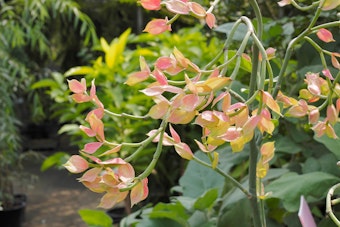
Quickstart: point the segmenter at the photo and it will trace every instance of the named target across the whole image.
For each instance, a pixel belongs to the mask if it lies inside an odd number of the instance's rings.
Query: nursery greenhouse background
[[[325,227],[340,226],[340,209],[337,189],[340,185],[340,127],[339,123],[340,101],[340,0],[285,0],[277,1],[249,0],[240,1],[218,0],[0,0],[0,227],[123,226],[214,226]]]

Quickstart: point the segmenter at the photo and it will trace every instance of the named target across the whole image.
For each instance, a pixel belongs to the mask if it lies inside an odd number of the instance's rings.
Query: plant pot
[[[15,203],[13,207],[12,208],[0,211],[0,219],[1,227],[21,227],[23,222],[25,218],[26,199],[26,195],[16,195],[15,198]]]

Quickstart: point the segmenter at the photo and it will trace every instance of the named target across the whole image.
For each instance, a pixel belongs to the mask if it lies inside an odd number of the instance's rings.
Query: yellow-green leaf
[[[65,73],[65,77],[67,77],[77,75],[84,75],[93,73],[93,71],[94,71],[92,67],[86,66],[76,66],[78,67],[74,67],[70,69]]]

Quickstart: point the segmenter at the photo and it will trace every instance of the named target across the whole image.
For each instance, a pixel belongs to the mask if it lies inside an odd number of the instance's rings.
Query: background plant
[[[220,88],[227,87],[227,91],[215,97],[214,104],[223,100],[221,109],[226,112],[230,108],[235,108],[229,117],[239,116],[246,106],[237,101],[243,100],[247,103],[253,103],[259,106],[258,112],[247,116],[241,132],[235,132],[237,136],[238,142],[228,139],[230,135],[225,132],[226,127],[221,127],[222,133],[218,132],[210,134],[209,131],[212,131],[211,125],[226,123],[222,115],[216,113],[205,112],[209,116],[216,120],[207,119],[201,115],[204,112],[191,114],[201,103],[190,110],[181,110],[179,106],[175,107],[168,105],[166,101],[160,97],[153,97],[157,104],[151,108],[149,115],[154,118],[162,118],[163,122],[160,129],[149,134],[150,138],[138,144],[143,146],[149,143],[151,139],[158,139],[159,143],[153,160],[145,171],[135,178],[134,173],[132,178],[131,166],[124,162],[132,160],[135,156],[128,156],[123,160],[119,158],[109,159],[108,164],[117,166],[118,181],[122,181],[127,188],[120,191],[122,194],[125,190],[132,189],[132,200],[135,202],[141,199],[145,198],[146,188],[145,177],[149,175],[161,151],[162,145],[173,145],[178,153],[183,157],[187,159],[191,159],[214,170],[225,178],[229,180],[249,197],[251,197],[252,210],[256,213],[253,216],[255,225],[264,225],[265,221],[264,214],[265,214],[263,201],[256,198],[262,198],[266,196],[261,190],[254,190],[262,187],[260,183],[262,178],[262,183],[266,183],[265,175],[270,178],[268,173],[269,161],[275,161],[273,153],[272,139],[269,135],[273,134],[274,138],[277,134],[274,131],[275,124],[277,124],[283,107],[287,116],[301,117],[309,115],[309,123],[319,136],[325,133],[332,137],[337,137],[332,128],[337,119],[338,111],[332,103],[332,95],[337,96],[337,79],[333,80],[330,69],[324,56],[327,55],[331,57],[333,67],[338,69],[337,53],[325,50],[308,37],[311,33],[316,32],[321,40],[325,41],[326,39],[320,37],[321,28],[335,26],[339,23],[338,22],[330,23],[314,27],[316,20],[319,16],[320,12],[327,9],[324,1],[315,3],[302,9],[316,8],[319,6],[311,23],[298,37],[289,42],[288,49],[284,58],[283,64],[274,61],[277,65],[271,65],[268,61],[272,53],[270,49],[266,52],[260,42],[261,38],[262,30],[261,16],[256,2],[252,1],[252,6],[256,12],[258,33],[254,32],[252,25],[249,19],[243,17],[235,23],[229,35],[224,49],[225,55],[219,55],[226,63],[217,67],[221,72],[222,77],[219,77],[219,70],[204,71],[200,69],[175,48],[172,58],[165,56],[156,60],[155,67],[155,71],[151,72],[143,59],[140,60],[141,66],[141,71],[137,74],[132,74],[127,82],[130,85],[136,84],[149,78],[149,73],[157,82],[142,91],[148,96],[152,96],[153,89],[159,89],[160,95],[165,91],[175,94],[171,102],[183,99],[181,102],[185,102],[184,98],[190,100],[184,108],[190,108],[190,105],[195,105],[195,97],[198,98],[198,102],[202,102],[199,98],[198,92],[202,92],[201,96],[208,98],[210,93],[217,92]],[[290,72],[288,68],[293,46],[294,47],[303,39],[313,46],[320,55],[323,74],[327,79],[320,78],[319,74],[313,73],[307,73],[306,81],[308,82],[307,89],[302,89],[300,94],[302,98],[306,99],[312,102],[319,98],[327,100],[320,106],[320,110],[327,108],[326,114],[326,118],[319,121],[315,120],[316,113],[317,108],[308,105],[303,99],[299,100],[288,97],[278,93],[283,79],[286,74]],[[321,182],[327,187],[334,183],[338,178],[326,173],[315,171],[311,174],[307,173],[299,176],[297,173],[301,173],[299,169],[293,169],[288,162],[289,169],[292,173],[287,173],[278,179],[271,182],[266,189],[273,189],[274,193],[272,197],[281,199],[280,201],[267,199],[268,207],[274,206],[274,210],[283,208],[289,212],[294,212],[297,208],[296,204],[297,198],[302,192],[311,196],[308,200],[312,201],[319,200],[324,188],[320,188],[320,191],[309,191],[313,187],[317,188]],[[230,141],[233,152],[246,149],[245,144],[250,141],[250,159],[245,168],[249,167],[249,182],[244,181],[244,185],[249,184],[249,193],[242,184],[235,182],[228,174],[217,167],[219,152],[213,152],[216,146],[223,142],[223,136],[229,143]],[[196,114],[199,114],[195,122],[207,130],[204,136],[202,143],[198,143],[200,149],[208,153],[208,162],[201,161],[198,156],[193,156],[189,146],[183,143],[174,128],[170,127],[171,137],[164,133],[166,123],[169,121],[174,124],[185,124],[191,121]],[[170,11],[177,15],[170,20],[158,20],[151,22],[146,26],[146,30],[156,34],[160,31],[170,30],[170,24],[182,14],[193,13],[197,16],[204,18],[210,27],[214,27],[214,22],[210,14],[206,13],[198,6],[191,8],[193,3],[185,3],[178,1],[168,1],[164,3]],[[250,86],[244,88],[248,89],[248,99],[240,96],[236,96],[229,87],[230,80],[223,76],[227,71],[230,76],[234,80],[241,66],[245,67],[250,64],[249,58],[253,59],[251,70],[251,77],[250,81],[240,81],[243,82],[250,82]],[[104,140],[103,133],[101,127],[96,127],[102,124],[101,120],[102,116],[93,112],[88,116],[87,120],[91,127],[92,132],[87,134],[93,136],[93,130],[101,145],[114,146],[114,151],[104,153],[105,155],[111,153],[116,152],[123,147],[135,146],[134,144],[128,143],[116,144]],[[77,102],[93,100],[97,106],[99,113],[103,107],[96,94],[94,84],[92,84],[91,93],[86,93],[86,83],[74,80],[70,80],[70,89],[75,93],[74,97]],[[240,23],[246,24],[246,34],[241,41],[242,43],[237,51],[229,50],[230,44]],[[79,156],[73,156],[66,165],[71,171],[82,171],[87,169],[87,161]],[[176,70],[176,66],[180,68],[180,71],[187,70],[188,76],[181,74],[177,75],[181,77],[185,76],[185,82],[181,82],[168,80],[162,73],[165,72],[171,74],[170,70]],[[90,142],[83,150],[83,155],[93,160],[99,165],[95,168],[105,167],[105,162],[94,158],[92,154],[98,150]],[[209,78],[198,83],[189,79],[194,73],[207,74],[212,73]],[[253,53],[251,56],[243,55],[248,40],[250,36],[254,42]],[[262,140],[260,134],[256,132],[254,137],[253,130],[257,127],[263,134],[265,130],[264,141],[270,141],[262,144],[261,149],[261,157],[258,163],[258,150]],[[210,223],[223,223],[227,210],[228,205],[222,205],[223,211],[223,215],[218,217],[217,221],[212,219],[208,219]],[[306,179],[307,182],[297,190],[295,187],[295,194],[289,188],[293,181],[300,185],[301,179]],[[213,191],[208,194],[212,196],[207,206],[200,205],[196,205],[195,208],[209,208],[216,198],[216,192]],[[159,9],[158,1],[152,1],[150,6],[148,1],[142,1],[147,9]],[[238,104],[239,108],[228,106],[229,92],[236,97],[232,104]],[[181,217],[182,219],[176,219],[180,224],[187,223],[189,216],[173,215],[172,213],[171,217]],[[278,79],[274,88],[273,85],[274,66],[278,67]],[[154,208],[154,212],[166,210],[171,210],[170,206],[163,206],[161,205]],[[96,185],[92,185],[93,181],[87,181],[85,176],[91,173],[86,172],[83,178],[88,187],[93,189]],[[124,181],[122,177],[123,174],[128,174],[133,181],[132,185]],[[284,136],[276,139],[284,141],[282,150],[288,149],[284,147],[289,139]],[[160,107],[168,108],[171,110],[168,114],[157,112],[164,109]],[[284,215],[279,216],[273,216],[279,224],[281,222]],[[115,188],[115,186],[105,184],[100,186],[103,191],[107,190],[106,186]],[[164,214],[161,212],[157,215],[153,213],[149,213],[149,217],[159,217]],[[181,94],[177,88],[183,89],[188,89],[188,94]],[[285,167],[286,161],[280,158],[278,165]],[[215,60],[205,68],[209,68],[219,62]],[[278,99],[281,103],[281,107],[274,101],[273,97]],[[258,71],[258,61],[262,61],[261,70]],[[179,111],[185,111],[183,116],[178,115]],[[256,83],[256,77],[258,73],[264,77],[259,77]],[[272,112],[272,116],[266,114],[270,109]],[[264,84],[267,75],[268,86]],[[128,168],[128,172],[124,173],[123,168]],[[137,200],[133,199],[134,195],[139,196]],[[338,5],[331,2],[333,8]],[[259,124],[261,118],[266,121]],[[140,195],[133,186],[137,186]],[[330,88],[330,95],[325,97]],[[160,217],[165,217],[169,218],[171,214]],[[329,32],[325,38],[330,38]],[[77,164],[76,159],[82,160]],[[102,203],[106,202],[105,195]],[[279,4],[288,4],[283,1]],[[298,149],[293,152],[302,152]],[[336,69],[335,70],[337,77],[339,76]],[[107,172],[101,177],[106,177]],[[286,196],[288,191],[291,196]],[[227,204],[231,201],[224,200]],[[258,52],[262,52],[260,58]],[[106,195],[110,196],[109,190]],[[173,61],[172,65],[167,63]],[[228,70],[229,66],[231,69],[230,73]],[[105,112],[109,114],[116,115],[109,112]],[[241,219],[243,220],[249,220],[249,218]],[[156,70],[161,68],[161,72]],[[159,138],[156,133],[160,133]],[[326,86],[321,89],[323,84]],[[250,106],[251,111],[254,107]],[[281,174],[286,171],[281,172],[277,172]],[[257,141],[253,139],[257,137]],[[286,182],[290,182],[288,186]],[[198,203],[198,199],[194,204]]]

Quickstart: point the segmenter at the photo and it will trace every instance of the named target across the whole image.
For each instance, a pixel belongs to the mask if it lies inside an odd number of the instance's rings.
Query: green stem
[[[118,114],[110,111],[106,109],[104,109],[105,114],[107,114],[111,116],[118,117],[124,117],[137,120],[145,119],[149,117],[150,116],[144,115],[146,116],[137,116],[124,113]]]
[[[132,189],[134,187],[143,179],[149,176],[154,169],[162,152],[163,142],[164,135],[167,122],[166,120],[163,120],[160,127],[161,129],[159,136],[159,141],[157,145],[157,147],[152,160],[146,168],[141,174],[136,177],[134,183],[130,185],[127,187],[120,189],[120,191],[128,191]]]
[[[278,94],[279,90],[281,89],[281,85],[285,76],[288,64],[292,54],[293,50],[293,49],[297,43],[301,41],[307,35],[312,31],[312,28],[316,22],[319,17],[321,13],[322,8],[319,6],[317,9],[315,14],[311,22],[307,28],[301,33],[296,38],[292,39],[288,45],[287,49],[282,66],[278,76],[278,80],[275,87],[272,95],[274,99],[275,99]],[[320,4],[321,6],[324,4]]]
[[[340,183],[339,183],[330,188],[330,189],[327,194],[326,201],[326,212],[333,221],[337,226],[340,226],[340,222],[334,214],[332,208],[332,201],[331,199],[334,193],[334,191],[340,187]]]
[[[261,222],[261,218],[265,214],[261,214],[261,210],[259,208],[259,204],[256,191],[256,170],[258,155],[258,148],[257,148],[255,136],[250,142],[249,168],[249,191],[251,195],[250,200],[251,205],[253,214],[253,223],[254,227],[259,227],[263,226]],[[253,35],[255,43],[254,42],[253,49],[252,68],[248,98],[252,97],[256,90],[256,82],[259,69],[258,70],[259,60],[259,49],[263,45],[259,45],[261,42],[263,30],[263,24],[262,17],[260,9],[256,0],[249,0],[250,3],[255,13],[257,21],[257,35]],[[267,56],[263,54],[263,57]]]
[[[251,197],[252,196],[247,189],[243,187],[240,183],[228,174],[224,172],[219,168],[218,167],[214,168],[208,163],[207,163],[200,159],[195,156],[193,156],[193,160],[200,164],[213,170],[218,173],[222,176],[227,180],[231,182],[234,186],[240,189],[247,197]]]
[[[127,162],[129,162],[135,159],[143,150],[147,145],[151,143],[154,138],[156,138],[163,129],[161,126],[154,135],[148,138],[141,143],[140,144],[140,145],[136,151],[129,156],[124,159]],[[124,146],[124,142],[122,145]]]
[[[263,226],[261,223],[261,217],[265,215],[260,212],[263,211],[259,209],[259,204],[257,196],[256,183],[256,177],[257,179],[256,172],[258,153],[258,148],[256,144],[256,140],[254,135],[254,138],[250,141],[249,170],[249,191],[252,196],[250,197],[250,201],[253,212],[253,218],[254,226],[257,227]]]

